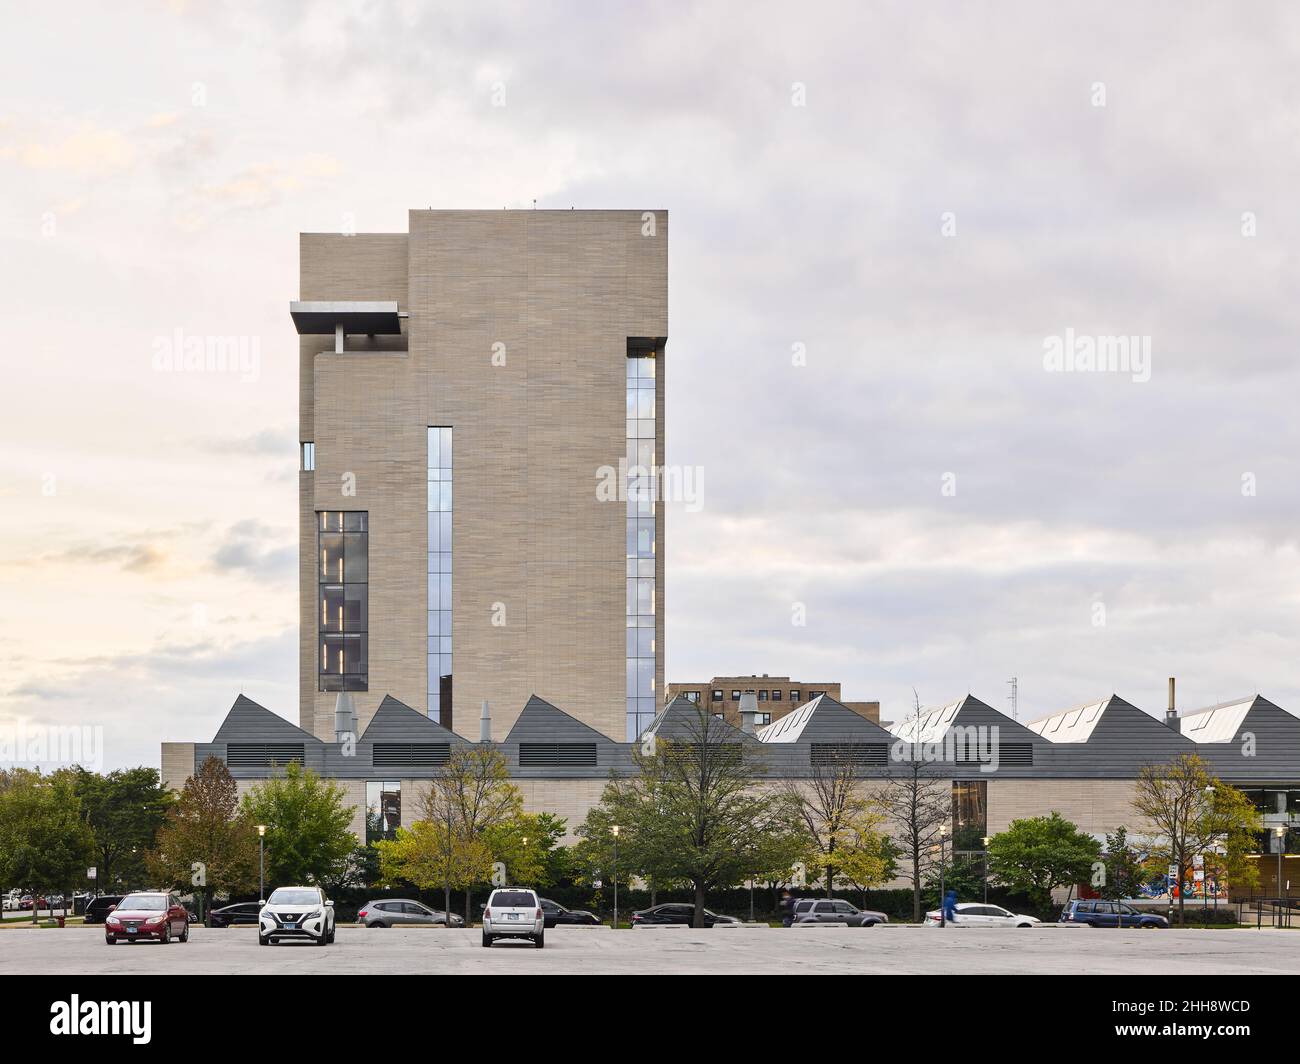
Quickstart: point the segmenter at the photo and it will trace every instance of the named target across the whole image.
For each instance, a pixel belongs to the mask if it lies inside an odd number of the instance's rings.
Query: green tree
[[[669,739],[652,735],[632,750],[638,774],[608,783],[602,798],[603,818],[620,826],[619,859],[627,849],[656,881],[681,880],[691,883],[695,903],[694,926],[702,926],[708,890],[730,886],[754,875],[764,834],[780,823],[781,796],[758,786],[765,772],[760,744],[745,744],[735,739],[734,731],[701,706],[693,706],[679,736]]]
[[[1217,869],[1244,883],[1257,871],[1246,857],[1254,847],[1255,833],[1261,829],[1262,817],[1243,792],[1211,776],[1205,762],[1196,754],[1184,754],[1167,763],[1142,766],[1135,788],[1133,809],[1151,829],[1154,841],[1152,855],[1177,868],[1179,923],[1185,924],[1185,892],[1182,885],[1189,879],[1196,855],[1210,856]]]
[[[540,887],[552,885],[550,855],[565,832],[565,821],[548,813],[535,814],[523,813],[484,829],[482,836],[494,860],[505,865],[507,879],[512,883]]]
[[[120,893],[142,885],[147,872],[144,855],[154,847],[157,833],[164,823],[174,800],[170,791],[161,785],[158,770],[145,767],[117,770],[104,776],[79,767],[73,769],[76,793],[80,799],[84,819],[94,833],[97,874],[96,886],[103,893]]]
[[[1052,811],[1050,815],[1012,821],[1007,830],[992,837],[987,849],[990,874],[1009,889],[1027,894],[1041,909],[1049,908],[1053,889],[1087,881],[1100,853],[1100,843],[1090,835],[1079,830],[1074,824]]]
[[[358,842],[350,829],[354,808],[345,804],[345,792],[337,783],[322,780],[315,772],[291,762],[283,773],[254,786],[243,798],[240,809],[251,823],[266,826],[265,845],[268,884],[314,884],[323,886],[337,884],[347,873],[349,858]]]
[[[45,776],[34,770],[17,769],[10,772],[5,786],[0,789],[0,882],[38,891],[62,890],[66,898],[74,884],[83,879],[94,852],[94,835],[84,821],[72,777],[67,771]],[[37,907],[33,905],[32,920],[37,920]]]
[[[1092,885],[1101,898],[1117,902],[1135,897],[1148,877],[1146,870],[1147,855],[1138,851],[1129,841],[1126,828],[1121,826],[1105,836],[1105,845],[1100,866],[1092,876]],[[1122,921],[1117,921],[1117,926],[1122,927]]]
[[[149,875],[160,886],[192,888],[204,900],[204,913],[210,910],[216,894],[237,894],[251,891],[258,883],[258,844],[254,824],[240,809],[236,784],[223,760],[208,756],[195,775],[187,779],[177,802],[169,809],[164,823],[157,833],[154,848],[146,854],[145,863]]]

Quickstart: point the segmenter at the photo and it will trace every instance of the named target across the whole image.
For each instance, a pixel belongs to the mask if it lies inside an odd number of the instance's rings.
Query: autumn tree
[[[191,888],[204,899],[204,912],[210,911],[212,900],[218,893],[235,895],[253,890],[258,882],[258,845],[255,824],[240,809],[236,784],[223,760],[208,756],[195,775],[187,779],[177,802],[169,809],[163,826],[158,831],[154,848],[146,854],[145,863],[151,878],[160,886]]]
[[[1197,855],[1214,856],[1217,866],[1240,880],[1248,880],[1256,872],[1253,863],[1246,860],[1262,822],[1262,817],[1244,793],[1212,776],[1205,762],[1196,754],[1183,754],[1167,763],[1142,766],[1135,788],[1133,809],[1149,828],[1153,839],[1152,854],[1177,870],[1179,923],[1185,924],[1185,883]]]
[[[863,888],[881,883],[888,868],[880,826],[884,819],[876,800],[866,793],[860,762],[849,749],[832,748],[814,761],[806,778],[787,779],[781,786],[781,795],[795,822],[808,840],[810,854],[824,878],[826,896],[831,897],[836,880],[847,866],[852,865],[853,882]]]
[[[475,853],[480,845],[491,855],[491,843],[488,833],[523,816],[523,795],[511,779],[505,756],[492,744],[454,746],[447,761],[419,799],[420,819],[437,828],[431,840],[440,840],[444,850],[444,866],[449,874],[443,880],[445,907],[449,912],[451,891],[455,885],[450,874],[456,863],[455,852]],[[490,860],[487,871],[475,878],[461,884],[465,890],[465,921],[470,922],[471,889],[475,882],[484,882],[490,874]]]

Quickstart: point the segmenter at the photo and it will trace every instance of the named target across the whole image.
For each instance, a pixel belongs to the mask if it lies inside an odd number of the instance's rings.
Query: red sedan
[[[112,945],[120,940],[130,942],[148,939],[167,944],[175,937],[181,942],[187,942],[189,935],[188,912],[174,895],[161,892],[141,892],[127,895],[110,911],[105,921],[106,944]]]

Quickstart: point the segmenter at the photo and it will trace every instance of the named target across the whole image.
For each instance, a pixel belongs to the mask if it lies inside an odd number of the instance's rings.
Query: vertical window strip
[[[656,363],[653,356],[637,354],[627,357],[626,382],[626,479],[627,493],[626,526],[626,740],[632,742],[650,725],[656,711],[655,656],[657,593],[655,569],[656,537]]]
[[[443,723],[445,711],[449,716],[452,679],[452,428],[444,426],[430,426],[428,432],[427,486],[428,491],[427,640],[427,714],[436,722]]]

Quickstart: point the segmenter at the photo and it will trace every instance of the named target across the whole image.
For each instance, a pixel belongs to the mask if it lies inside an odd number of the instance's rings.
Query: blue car
[[[1121,921],[1123,927],[1134,927],[1147,929],[1168,928],[1169,922],[1166,917],[1155,913],[1139,910],[1125,903],[1100,900],[1075,900],[1068,903],[1059,918],[1058,923],[1067,924],[1076,924],[1093,927],[1116,927]]]

